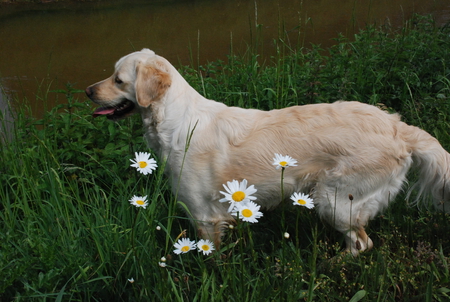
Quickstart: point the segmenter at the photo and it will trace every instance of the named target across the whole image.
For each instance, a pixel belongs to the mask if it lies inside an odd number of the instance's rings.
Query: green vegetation
[[[65,92],[67,103],[52,109],[41,120],[36,120],[23,110],[16,114],[12,141],[0,140],[0,301],[320,301],[448,301],[450,296],[450,215],[407,206],[403,194],[381,215],[371,222],[367,230],[376,247],[356,258],[341,253],[343,236],[321,222],[314,211],[300,208],[286,214],[281,224],[282,210],[266,213],[257,224],[241,224],[229,230],[218,253],[206,257],[196,251],[178,255],[173,254],[173,244],[182,232],[196,241],[196,233],[183,211],[183,204],[172,194],[162,172],[163,162],[152,175],[143,176],[129,166],[135,151],[148,151],[142,139],[141,123],[138,116],[115,123],[99,118],[93,120],[88,102],[81,92],[69,86]],[[419,126],[436,136],[446,149],[450,151],[450,27],[437,28],[429,18],[416,17],[399,30],[370,27],[356,35],[351,42],[339,36],[334,47],[325,50],[315,46],[310,50],[295,48],[279,39],[274,42],[279,54],[263,62],[252,50],[242,57],[231,54],[226,62],[217,61],[198,68],[182,67],[181,72],[193,86],[206,96],[236,106],[270,109],[300,104],[330,102],[342,99],[362,101],[401,113],[406,122]],[[128,201],[133,195],[148,195],[150,203],[146,209],[132,207]],[[166,267],[160,267],[161,257],[166,257]],[[291,235],[287,240],[283,235],[286,231]]]

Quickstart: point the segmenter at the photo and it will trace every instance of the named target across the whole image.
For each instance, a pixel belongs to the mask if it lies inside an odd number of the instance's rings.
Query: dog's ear
[[[137,76],[135,84],[136,96],[138,104],[142,107],[148,107],[152,103],[160,99],[164,94],[170,86],[171,82],[170,76],[168,73],[149,65],[144,64],[139,64],[136,68]]]

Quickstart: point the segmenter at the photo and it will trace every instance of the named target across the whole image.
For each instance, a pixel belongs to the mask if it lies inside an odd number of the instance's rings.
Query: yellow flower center
[[[140,161],[139,163],[139,167],[142,168],[144,168],[148,165],[146,161]]]
[[[137,204],[142,206],[143,204],[144,206],[145,202],[144,200],[136,200],[136,202]]]
[[[297,202],[302,205],[306,205],[307,202],[305,200],[301,199],[300,198]]]
[[[245,197],[246,196],[244,192],[240,191],[236,191],[236,192],[232,194],[232,199],[236,202],[241,202]]]
[[[181,249],[182,252],[186,252],[190,250],[190,247],[188,246],[183,246]]]
[[[285,161],[281,161],[279,164],[283,167],[285,167],[288,163]]]
[[[208,245],[206,244],[205,244],[201,246],[202,250],[207,251],[210,249]]]
[[[249,209],[246,209],[242,210],[242,215],[247,218],[251,217],[253,214],[251,210]]]

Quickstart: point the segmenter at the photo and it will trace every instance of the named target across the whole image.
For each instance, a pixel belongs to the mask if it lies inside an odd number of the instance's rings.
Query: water
[[[279,31],[285,29],[289,34],[290,43],[308,46],[312,43],[329,47],[340,32],[350,37],[359,29],[369,23],[388,24],[398,27],[414,13],[433,14],[438,24],[444,24],[450,20],[450,1],[446,0],[359,0],[349,1],[323,0],[257,1],[229,0],[225,1],[211,0],[188,1],[184,0],[136,1],[124,0],[119,1],[71,3],[53,3],[29,5],[0,5],[0,83],[7,95],[29,100],[36,115],[40,116],[45,109],[42,99],[46,98],[50,100],[49,106],[65,100],[63,95],[47,92],[54,89],[63,89],[68,82],[81,89],[110,75],[114,64],[120,57],[132,51],[147,47],[170,60],[174,65],[199,64],[220,59],[224,60],[232,47],[235,52],[243,51],[256,41],[257,23],[261,27],[262,37],[258,50],[262,55],[274,54],[273,39],[279,37]]]

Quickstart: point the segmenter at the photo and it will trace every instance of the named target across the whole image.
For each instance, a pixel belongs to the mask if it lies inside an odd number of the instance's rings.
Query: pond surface
[[[53,3],[29,5],[0,5],[0,83],[5,94],[0,99],[3,104],[8,96],[16,96],[20,99],[28,98],[36,115],[40,116],[45,109],[42,100],[49,90],[64,89],[69,81],[76,89],[81,89],[112,74],[114,64],[120,57],[130,52],[146,47],[165,57],[175,65],[199,64],[220,59],[224,60],[232,47],[234,52],[243,51],[256,41],[257,23],[260,28],[262,38],[258,44],[260,54],[267,56],[275,53],[272,40],[280,36],[278,32],[286,30],[291,44],[308,46],[312,43],[330,47],[340,32],[349,37],[369,23],[390,24],[395,27],[401,26],[413,13],[432,14],[440,26],[450,21],[450,1],[446,0],[339,0],[297,0],[283,1],[255,0],[251,1],[237,0],[200,0],[196,1],[180,0],[165,0],[147,1],[124,0],[114,1],[70,3]],[[55,93],[49,93],[49,107],[58,101]],[[60,101],[66,101],[62,94]]]

